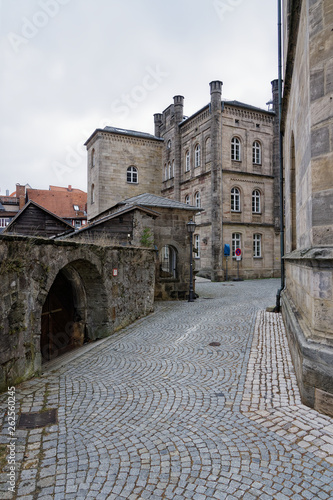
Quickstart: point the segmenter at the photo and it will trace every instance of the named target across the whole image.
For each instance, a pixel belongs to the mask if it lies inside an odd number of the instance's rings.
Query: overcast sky
[[[161,112],[173,101],[173,96],[179,94],[185,97],[184,114],[188,116],[210,102],[209,81],[223,80],[223,97],[237,100],[266,109],[266,103],[271,97],[271,81],[277,77],[277,0],[4,0],[0,1],[1,53],[2,60],[0,83],[1,87],[0,116],[1,165],[0,192],[14,191],[16,183],[29,184],[32,188],[48,189],[49,185],[71,186],[86,190],[86,150],[83,144],[95,129],[107,125],[154,133],[153,114]]]

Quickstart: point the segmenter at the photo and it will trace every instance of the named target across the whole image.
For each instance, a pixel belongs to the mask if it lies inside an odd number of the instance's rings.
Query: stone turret
[[[155,114],[154,115],[154,134],[156,137],[160,137],[160,127],[162,124],[163,115],[161,113],[157,113]]]
[[[222,87],[223,83],[218,80],[210,82],[210,88],[211,100],[210,111],[212,116],[211,125],[211,156],[212,160],[211,175],[211,190],[212,210],[211,214],[212,230],[212,273],[211,277],[212,281],[219,281],[223,280],[222,258],[222,198],[221,194],[222,172],[222,163],[220,146],[222,134],[222,114],[221,103]]]
[[[173,99],[174,99],[174,111],[176,123],[178,123],[182,121],[183,119],[183,111],[184,101],[184,97],[180,95],[176,95]]]

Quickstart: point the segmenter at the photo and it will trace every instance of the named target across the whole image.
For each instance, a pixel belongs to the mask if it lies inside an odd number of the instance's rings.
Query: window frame
[[[240,213],[241,211],[241,193],[239,188],[237,187],[233,187],[231,188],[230,197],[231,195],[230,201],[231,205],[230,206],[231,212],[235,212]],[[238,205],[238,208],[234,208],[237,207]]]
[[[190,199],[190,195],[188,193],[185,197],[185,204],[190,205],[191,205]]]
[[[200,191],[196,191],[194,197],[195,203],[195,207],[197,208],[201,208],[201,195]]]
[[[241,141],[239,137],[235,136],[231,138],[231,160],[234,161],[241,161]]]
[[[262,156],[261,145],[260,141],[256,140],[253,142],[252,149],[252,163],[255,165],[261,165],[262,163]]]
[[[255,214],[261,214],[261,194],[260,190],[256,189],[252,191],[252,213]]]
[[[134,166],[132,165],[127,168],[127,183],[132,184],[138,184],[138,169]]]
[[[185,172],[189,172],[190,170],[190,152],[188,149],[185,154]]]
[[[241,248],[241,233],[232,233],[232,258],[236,258],[235,250],[238,248],[242,249]]]
[[[262,258],[262,235],[259,233],[254,233],[253,236],[253,258]]]
[[[194,150],[195,158],[195,168],[199,168],[201,165],[201,147],[199,143],[197,144],[196,145]]]

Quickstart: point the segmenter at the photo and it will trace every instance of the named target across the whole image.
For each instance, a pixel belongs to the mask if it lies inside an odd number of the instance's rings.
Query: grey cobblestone
[[[156,312],[107,339],[86,353],[69,358],[66,366],[53,364],[41,377],[24,383],[16,388],[17,412],[26,412],[52,408],[58,408],[58,424],[33,430],[17,430],[17,487],[15,495],[8,495],[6,466],[0,476],[0,497],[30,499],[113,499],[118,500],[161,499],[238,499],[333,498],[332,473],[333,420],[305,407],[301,403],[289,353],[281,316],[264,312],[265,307],[274,304],[279,280],[264,280],[232,283],[197,283],[200,296],[194,303],[176,302],[156,304]],[[6,443],[7,427],[5,414],[6,394],[0,397],[2,417],[1,443]],[[219,342],[220,346],[210,346],[210,342]]]

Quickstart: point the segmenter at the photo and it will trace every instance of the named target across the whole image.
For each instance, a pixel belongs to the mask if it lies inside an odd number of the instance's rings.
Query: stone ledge
[[[333,246],[327,247],[313,247],[297,250],[287,254],[283,257],[285,261],[301,261],[308,264],[310,263],[307,261],[322,261],[327,264],[332,265],[333,257]]]
[[[286,291],[282,292],[282,313],[285,324],[289,346],[296,374],[303,403],[319,411],[323,410],[322,406],[318,404],[318,398],[314,397],[317,389],[327,394],[327,400],[331,402],[325,406],[325,413],[333,417],[333,378],[333,348],[312,341],[307,341],[304,333],[304,329],[309,328],[294,307]]]

